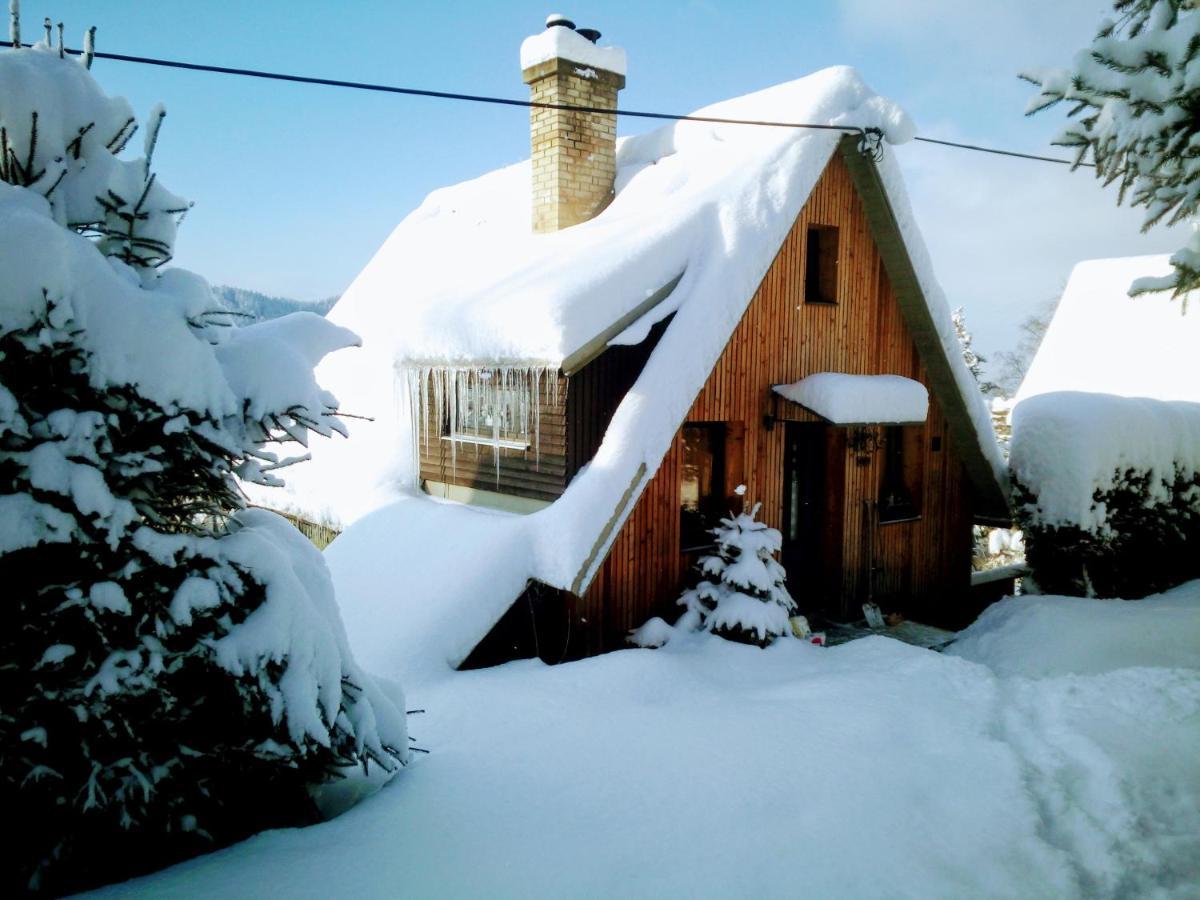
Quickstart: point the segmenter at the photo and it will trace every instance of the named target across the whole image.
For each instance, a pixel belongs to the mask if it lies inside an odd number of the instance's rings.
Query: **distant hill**
[[[255,321],[273,318],[299,311],[307,311],[325,315],[338,299],[336,296],[316,301],[307,302],[286,298],[271,296],[247,289],[228,286],[213,286],[213,294],[225,308],[250,316]]]

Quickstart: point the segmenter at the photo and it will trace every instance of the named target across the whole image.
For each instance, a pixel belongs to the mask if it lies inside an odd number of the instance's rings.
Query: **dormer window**
[[[835,226],[814,224],[808,226],[807,232],[804,283],[804,302],[810,304],[836,304],[838,300],[837,291],[838,279],[839,229]]]

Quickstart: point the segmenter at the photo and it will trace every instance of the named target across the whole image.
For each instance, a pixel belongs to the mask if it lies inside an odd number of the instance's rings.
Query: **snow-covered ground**
[[[972,626],[947,655],[877,637],[827,649],[788,640],[764,651],[702,635],[674,640],[663,650],[630,650],[556,667],[525,661],[490,670],[434,674],[408,684],[410,705],[429,710],[410,722],[422,746],[431,750],[382,791],[341,818],[318,827],[266,833],[237,846],[109,890],[109,896],[370,897],[413,896],[1195,896],[1200,884],[1200,581],[1135,603],[1035,597],[1005,600]],[[382,661],[363,645],[359,652],[367,666]]]

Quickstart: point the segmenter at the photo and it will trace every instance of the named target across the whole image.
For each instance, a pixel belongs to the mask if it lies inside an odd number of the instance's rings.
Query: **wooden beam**
[[[873,162],[858,151],[858,137],[848,136],[840,142],[841,153],[861,198],[872,234],[893,287],[905,321],[926,370],[930,384],[942,404],[951,433],[961,452],[968,476],[977,493],[977,514],[980,519],[1012,522],[1009,500],[984,451],[965,400],[960,391],[944,346],[918,279],[881,177]]]
[[[605,547],[609,539],[633,497],[635,491],[645,475],[647,468],[646,463],[641,462],[631,481],[618,502],[612,515],[606,523],[572,584],[571,592],[580,597],[586,589],[590,580],[587,576],[594,563]]]

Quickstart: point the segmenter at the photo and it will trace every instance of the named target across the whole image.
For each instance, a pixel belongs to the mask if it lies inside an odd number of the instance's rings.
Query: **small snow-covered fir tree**
[[[732,640],[766,646],[782,635],[790,634],[789,618],[797,606],[785,587],[786,572],[774,557],[782,547],[781,533],[756,519],[761,504],[756,503],[747,513],[744,502],[742,513],[722,519],[720,525],[711,531],[716,540],[716,553],[699,558],[698,567],[705,577],[694,587],[684,592],[677,602],[686,608],[677,626],[695,630],[699,628]],[[744,496],[745,486],[739,486],[738,494]]]
[[[1097,176],[1105,185],[1118,184],[1118,202],[1146,207],[1143,232],[1161,221],[1170,224],[1195,220],[1200,204],[1200,50],[1200,13],[1194,0],[1114,0],[1115,18],[1103,20],[1090,47],[1076,55],[1071,67],[1028,71],[1021,76],[1041,89],[1028,105],[1028,115],[1066,101],[1071,120],[1053,142],[1074,149],[1080,164],[1090,152]],[[1200,232],[1194,231],[1187,245],[1172,255],[1173,274],[1167,277],[1138,279],[1131,287],[1131,293],[1172,289],[1176,297],[1200,285]]]
[[[979,354],[973,349],[973,337],[967,325],[964,307],[960,306],[952,312],[952,320],[961,349],[964,361],[979,387],[985,395],[997,392],[997,385],[984,379],[983,366],[987,359]]]
[[[210,287],[198,275],[160,268],[171,255],[183,201],[166,191],[149,168],[154,136],[139,159],[117,158],[136,126],[127,102],[105,96],[83,64],[45,45],[0,52],[0,582],[5,600],[0,627],[0,805],[8,822],[0,888],[63,893],[146,870],[274,826],[311,822],[318,816],[312,791],[354,767],[395,770],[407,755],[403,714],[353,662],[322,557],[285,519],[245,507],[233,477],[278,484],[272,471],[285,463],[268,445],[340,431],[335,399],[316,384],[312,369],[326,353],[358,342],[353,334],[309,313],[235,329],[214,309]]]

